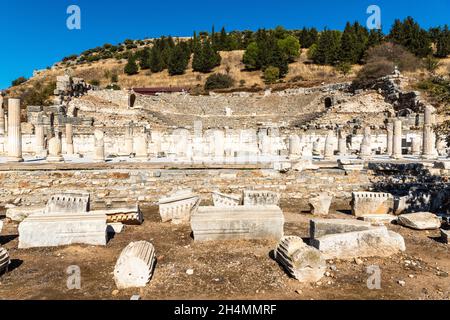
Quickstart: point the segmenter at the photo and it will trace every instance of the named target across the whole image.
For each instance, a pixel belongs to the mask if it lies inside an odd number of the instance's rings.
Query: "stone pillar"
[[[148,141],[147,134],[142,134],[134,138],[134,150],[136,155],[136,159],[144,161],[148,161]]]
[[[393,154],[393,136],[394,128],[392,123],[390,121],[387,125],[387,152],[386,152],[388,156],[392,156]]]
[[[4,110],[3,103],[4,100],[2,95],[0,93],[0,135],[5,135],[5,114]]]
[[[133,126],[131,122],[125,129],[125,154],[129,155],[133,154]]]
[[[72,155],[74,154],[73,135],[73,126],[71,123],[67,123],[65,127],[66,131],[66,154],[68,155]]]
[[[326,138],[325,142],[324,159],[327,160],[333,160],[334,158],[334,153],[335,147],[334,149],[335,141],[335,137],[334,132],[330,130]]]
[[[224,132],[220,130],[215,130],[214,133],[213,137],[214,139],[214,154],[215,158],[219,160],[223,158],[225,154],[225,134]]]
[[[45,147],[45,140],[44,125],[38,119],[38,121],[35,127],[35,152],[36,156],[46,156]]]
[[[360,149],[360,153],[359,158],[364,159],[368,159],[372,156],[372,152],[371,133],[370,127],[365,127],[364,132],[364,134]]]
[[[412,138],[411,147],[412,145],[411,150],[412,155],[414,155],[419,156],[421,153],[421,141],[419,137],[417,136],[416,136]]]
[[[22,143],[21,124],[21,120],[20,99],[9,99],[8,104],[8,155],[7,162],[23,162],[22,151]]]
[[[395,120],[394,122],[393,143],[393,151],[392,158],[396,159],[400,159],[403,157],[402,152],[402,121],[400,120]]]
[[[300,137],[297,135],[291,135],[289,138],[289,158],[293,159],[296,158],[300,157],[302,152],[301,143]]]
[[[347,141],[345,132],[344,132],[341,130],[339,130],[338,139],[338,154],[339,156],[343,156],[347,155]]]
[[[104,133],[102,130],[96,129],[94,132],[94,156],[93,158],[94,162],[105,162],[105,148],[104,137]]]
[[[433,147],[434,142],[433,123],[433,108],[430,106],[426,106],[425,109],[424,121],[423,136],[423,141],[422,157],[425,159],[431,159],[435,158],[434,149],[434,145]]]
[[[60,162],[64,161],[64,159],[62,155],[62,149],[61,134],[60,132],[56,132],[54,137],[49,140],[48,142],[49,156],[47,157],[47,161],[52,162]]]

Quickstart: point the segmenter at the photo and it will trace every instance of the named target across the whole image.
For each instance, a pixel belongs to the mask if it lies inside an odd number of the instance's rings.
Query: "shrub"
[[[268,83],[275,83],[280,77],[280,72],[279,68],[271,66],[268,66],[264,72],[264,78],[267,84]]]
[[[336,68],[337,71],[345,76],[349,74],[350,73],[352,69],[352,64],[350,63],[344,62],[337,65]]]
[[[117,83],[119,80],[118,75],[115,73],[111,75],[111,82],[113,83]]]
[[[133,56],[128,58],[128,63],[126,64],[124,68],[124,72],[128,75],[134,75],[138,73],[139,69],[139,68]]]
[[[403,46],[388,42],[371,48],[367,52],[365,60],[367,64],[383,60],[386,60],[391,62],[398,67],[400,71],[413,71],[417,70],[420,66],[420,60],[406,49]]]
[[[357,77],[354,82],[357,86],[364,86],[371,81],[379,78],[393,73],[395,66],[393,62],[386,59],[380,59],[380,60],[369,63],[363,66],[363,67],[358,73]]]
[[[89,83],[94,86],[98,86],[100,85],[100,81],[98,79],[94,79],[89,82]]]
[[[441,66],[441,64],[439,60],[430,55],[430,56],[425,57],[423,62],[424,66],[427,70],[429,72],[432,74],[434,74],[437,69]]]
[[[121,90],[121,87],[119,85],[115,84],[111,84],[107,86],[106,89],[113,90]]]
[[[24,105],[39,105],[43,106],[50,105],[53,103],[52,99],[54,90],[56,89],[56,82],[52,82],[47,84],[41,81],[37,81],[31,88],[27,88],[21,95],[20,97]]]
[[[14,86],[12,87],[17,86],[26,82],[27,80],[26,78],[22,76],[23,77],[20,77],[12,81],[12,86]]]
[[[234,79],[228,75],[224,74],[213,74],[208,77],[205,84],[205,90],[224,89],[232,87],[234,83]]]

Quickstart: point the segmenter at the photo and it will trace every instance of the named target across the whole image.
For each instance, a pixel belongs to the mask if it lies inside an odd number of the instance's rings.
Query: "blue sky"
[[[369,5],[375,4],[381,7],[383,28],[388,31],[394,19],[412,16],[424,27],[449,24],[450,0],[398,0],[394,1],[382,0],[314,0],[281,0],[277,1],[257,0],[229,0],[223,1],[201,0],[172,0],[168,1],[138,0],[118,1],[96,0],[0,0],[3,15],[0,20],[0,38],[2,42],[0,53],[0,88],[7,88],[13,80],[20,76],[30,77],[34,69],[44,69],[66,56],[108,43],[118,43],[127,38],[136,39],[165,35],[190,36],[194,30],[200,31],[207,30],[214,24],[219,31],[223,25],[229,30],[255,30],[259,28],[272,28],[280,24],[289,29],[298,29],[304,26],[314,26],[318,28],[343,29],[345,22],[358,20],[365,25],[368,17],[366,10]],[[76,4],[81,8],[81,30],[67,30],[66,23],[68,6]]]

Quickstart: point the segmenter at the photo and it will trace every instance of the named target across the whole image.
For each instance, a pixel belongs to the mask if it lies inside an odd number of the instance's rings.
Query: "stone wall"
[[[307,202],[309,197],[314,193],[325,191],[335,194],[333,205],[339,208],[348,210],[352,191],[360,191],[367,190],[370,186],[369,175],[364,171],[346,175],[345,171],[338,169],[323,169],[315,171],[291,172],[284,174],[268,169],[176,169],[172,170],[158,169],[143,165],[139,167],[126,169],[118,168],[111,165],[106,169],[91,169],[87,166],[83,169],[76,169],[62,165],[51,170],[27,170],[23,169],[0,171],[0,207],[10,203],[23,205],[44,205],[51,194],[65,190],[80,190],[90,192],[92,200],[92,208],[98,208],[109,206],[117,206],[139,202],[142,205],[155,205],[160,198],[169,193],[175,188],[191,188],[196,192],[200,193],[204,203],[211,203],[211,191],[218,190],[225,193],[240,193],[245,189],[269,190],[281,193],[282,206],[295,208],[294,210],[308,210]]]

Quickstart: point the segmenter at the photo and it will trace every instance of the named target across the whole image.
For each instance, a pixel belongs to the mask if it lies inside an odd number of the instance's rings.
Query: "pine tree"
[[[436,43],[436,57],[442,58],[446,58],[450,53],[450,32],[448,26],[449,25],[445,25],[443,29],[438,32]]]
[[[348,22],[347,22],[346,26],[342,35],[340,51],[339,57],[339,61],[353,64],[357,62],[358,58],[357,45],[357,38],[354,27]]]
[[[154,46],[151,51],[149,61],[150,61],[149,66],[150,70],[154,73],[157,73],[162,71],[163,69],[164,71],[164,63],[160,49],[158,47]]]
[[[188,57],[187,57],[186,53],[181,46],[182,45],[177,45],[176,44],[174,48],[170,50],[170,55],[168,61],[168,70],[170,75],[180,75],[184,73],[187,68],[189,61]]]
[[[215,51],[211,44],[209,40],[205,40],[201,47],[201,49],[194,53],[194,56],[192,66],[194,71],[206,73],[211,72],[214,67],[218,66],[221,62],[221,58],[219,52]]]
[[[339,31],[325,30],[321,33],[318,44],[313,57],[313,61],[318,64],[327,65],[333,65],[337,63],[339,58],[340,50],[340,42],[341,34]]]
[[[139,69],[138,64],[137,66],[136,60],[134,56],[130,56],[128,59],[128,63],[126,64],[124,68],[124,72],[128,75],[134,75],[138,73]]]
[[[367,45],[367,49],[371,48],[380,44],[383,42],[384,37],[383,33],[381,29],[371,29],[369,33],[368,41]]]
[[[260,68],[259,60],[259,50],[258,46],[256,42],[251,42],[248,46],[244,54],[243,58],[243,62],[245,65],[246,69],[251,70],[256,70]]]
[[[228,36],[224,27],[221,30],[221,32],[219,38],[218,50],[220,51],[224,51],[229,50],[228,45]]]
[[[150,49],[148,48],[146,48],[141,52],[140,57],[140,64],[139,62],[140,67],[142,70],[146,70],[150,68]]]

